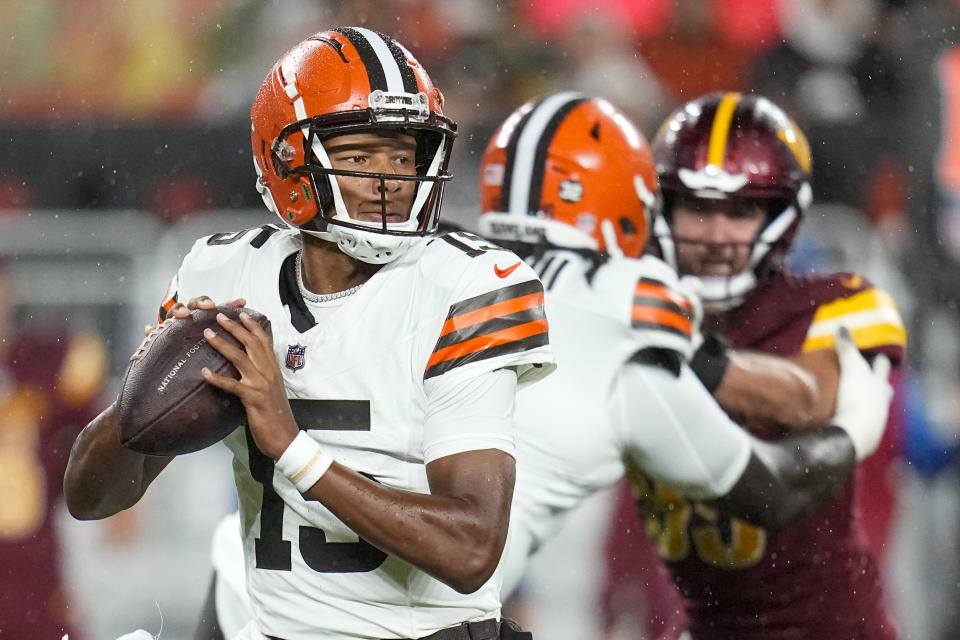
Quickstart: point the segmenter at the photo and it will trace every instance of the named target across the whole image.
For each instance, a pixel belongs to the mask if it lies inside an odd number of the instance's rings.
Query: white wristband
[[[333,456],[327,452],[312,438],[304,431],[300,431],[275,464],[275,468],[291,481],[300,493],[306,493],[320,478],[324,474],[334,461]]]

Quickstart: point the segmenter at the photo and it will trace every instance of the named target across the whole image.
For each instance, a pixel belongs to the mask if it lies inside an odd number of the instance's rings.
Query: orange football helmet
[[[320,32],[302,41],[284,54],[268,73],[254,101],[251,112],[251,139],[258,189],[267,207],[287,223],[313,235],[337,242],[343,252],[366,262],[381,263],[394,259],[411,238],[431,234],[437,227],[444,182],[450,179],[447,167],[457,125],[442,115],[443,97],[422,67],[404,47],[386,35],[355,26]],[[416,172],[414,176],[333,170],[323,142],[336,135],[380,130],[400,131],[417,139]],[[412,180],[418,182],[410,217],[404,222],[388,222],[384,211],[381,222],[374,223],[353,219],[346,210],[336,176],[355,176],[381,180]]]
[[[656,182],[650,148],[644,136],[625,114],[604,99],[592,98],[573,92],[562,92],[523,105],[509,116],[493,135],[486,148],[481,165],[480,187],[483,213],[478,224],[482,234],[495,239],[595,250],[609,254],[638,257],[643,254],[652,210],[656,203]]]

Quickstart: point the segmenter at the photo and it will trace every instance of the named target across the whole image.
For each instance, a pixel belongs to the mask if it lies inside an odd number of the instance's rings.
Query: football
[[[240,379],[238,370],[203,337],[203,330],[210,327],[225,339],[243,349],[242,345],[217,323],[216,314],[221,313],[238,322],[240,313],[245,312],[270,333],[270,322],[265,316],[251,309],[224,305],[211,309],[193,310],[190,316],[180,319],[166,319],[146,338],[131,358],[124,376],[116,405],[119,436],[122,445],[140,453],[152,455],[178,455],[201,450],[221,440],[245,421],[245,409],[237,397],[205,382],[200,370],[205,367],[218,374]]]

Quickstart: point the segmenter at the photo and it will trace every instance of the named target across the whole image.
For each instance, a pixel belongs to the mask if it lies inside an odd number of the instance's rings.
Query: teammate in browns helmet
[[[554,368],[539,279],[516,255],[462,233],[434,235],[455,126],[442,112],[443,97],[414,57],[391,37],[359,27],[319,32],[294,46],[269,70],[251,109],[252,147],[259,192],[280,223],[200,238],[183,260],[161,305],[161,317],[183,317],[192,309],[233,302],[253,308],[271,319],[272,336],[247,318],[238,323],[221,316],[219,333],[230,332],[246,349],[232,348],[213,330],[205,338],[240,370],[240,381],[205,372],[206,381],[241,398],[247,420],[223,441],[233,451],[247,586],[253,617],[237,636],[242,639],[395,638],[509,638],[513,628],[500,624],[500,573],[496,571],[505,542],[515,472],[512,409],[517,388],[540,379]],[[171,458],[145,457],[118,446],[114,408],[88,425],[75,444],[64,482],[68,506],[77,518],[102,518],[135,504]]]
[[[703,341],[690,363],[727,411],[770,442],[780,441],[787,429],[809,429],[831,414],[843,385],[834,350],[836,327],[847,327],[857,348],[869,358],[889,357],[895,365],[903,359],[907,335],[893,299],[861,276],[853,273],[798,275],[789,272],[785,258],[810,200],[811,151],[803,134],[781,108],[760,95],[715,92],[683,104],[662,125],[652,146],[664,204],[654,224],[652,244],[683,275],[699,278],[704,310]],[[855,488],[862,475],[859,468],[827,501],[786,528],[775,531],[758,522],[731,517],[681,495],[683,488],[641,477],[638,483],[650,532],[685,599],[692,635],[699,640],[813,638],[891,640],[898,634],[884,599],[877,563],[868,550],[860,528]],[[806,373],[791,386],[778,383],[777,359],[768,359],[765,367],[740,367],[735,364],[762,353],[783,356]]]
[[[590,494],[624,476],[642,473],[682,486],[685,493],[768,526],[781,526],[832,491],[822,478],[832,476],[838,483],[859,459],[872,452],[883,426],[886,406],[868,416],[855,406],[885,395],[889,387],[881,366],[875,375],[846,338],[838,346],[847,379],[834,415],[825,416],[820,424],[840,425],[772,444],[753,437],[730,420],[686,363],[693,351],[694,309],[672,269],[655,257],[642,255],[658,197],[651,152],[643,135],[619,109],[602,99],[565,91],[523,105],[507,118],[488,143],[481,167],[481,234],[517,247],[544,282],[558,371],[544,382],[518,396],[515,416],[518,427],[518,465],[504,595],[517,584],[527,559],[560,527],[566,514]],[[869,444],[854,434],[862,429],[870,432]]]

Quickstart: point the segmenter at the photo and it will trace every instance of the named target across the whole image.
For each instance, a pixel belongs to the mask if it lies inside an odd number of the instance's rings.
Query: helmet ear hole
[[[317,197],[317,209],[322,214],[328,214],[332,211],[334,204],[332,188],[327,177],[323,176],[317,176],[310,174],[310,182],[314,189]]]
[[[790,200],[783,198],[769,198],[765,204],[766,218],[767,222],[771,221],[787,208],[791,204]]]
[[[637,234],[637,228],[633,221],[626,217],[620,217],[618,221],[620,228],[622,234],[630,236]]]
[[[277,176],[283,179],[287,178],[290,173],[288,167],[276,154],[271,151],[269,155],[273,169]]]

